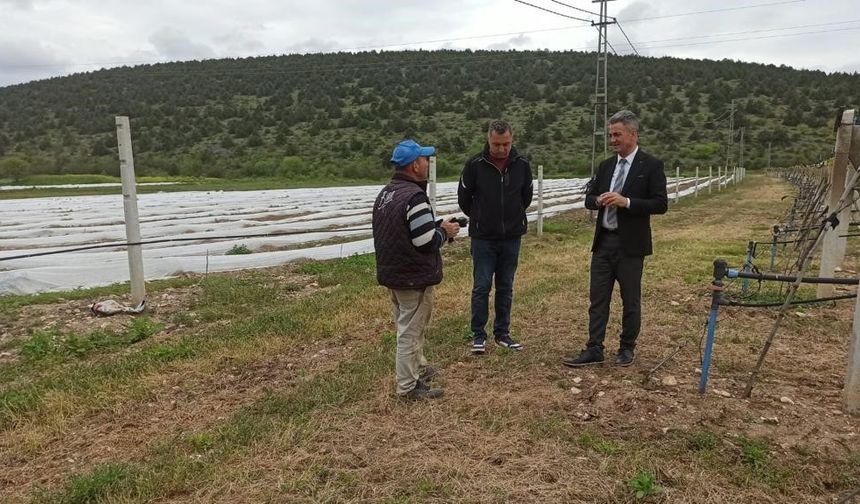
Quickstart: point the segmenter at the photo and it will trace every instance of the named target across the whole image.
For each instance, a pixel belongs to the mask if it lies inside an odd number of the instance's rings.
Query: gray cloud
[[[336,41],[319,39],[317,38],[310,38],[298,43],[284,47],[282,50],[276,52],[280,54],[303,53],[332,52],[339,50],[341,47]]]
[[[173,60],[205,59],[215,57],[215,52],[211,47],[193,41],[182,32],[172,27],[162,27],[149,37],[149,41],[160,55],[168,59]]]
[[[525,47],[531,44],[532,39],[524,34],[519,35],[511,38],[504,42],[494,43],[487,46],[487,50],[507,50]]]
[[[22,82],[29,79],[122,64],[131,65],[164,61],[331,51],[456,48],[583,50],[593,51],[598,45],[593,27],[517,3],[494,0],[437,0],[428,4],[425,0],[289,0],[283,3],[272,0],[210,0],[125,2],[121,0],[0,0],[0,42],[7,54],[19,58],[17,69],[0,68],[0,83]],[[609,4],[609,14],[617,18],[642,55],[719,60],[724,58],[826,70],[860,71],[854,48],[844,42],[860,33],[860,21],[845,21],[844,12],[851,12],[857,0],[834,0],[811,2],[774,0],[769,7],[744,8],[741,1],[732,2],[738,9],[715,12],[733,5],[691,0],[619,0]],[[821,33],[778,38],[753,38],[776,28],[819,23]],[[610,41],[621,55],[631,52],[617,26],[609,26]],[[726,42],[703,36],[746,30],[751,34]],[[596,5],[587,3],[581,7],[594,11]],[[690,40],[665,41],[685,37]]]
[[[32,80],[45,78],[67,71],[66,63],[57,57],[56,53],[35,40],[0,40],[0,86]]]
[[[0,7],[5,5],[21,9],[28,10],[32,10],[35,4],[35,0],[0,0]]]
[[[244,54],[265,52],[266,48],[262,42],[252,34],[241,32],[232,32],[227,34],[214,37],[214,42],[220,46],[222,46],[227,54]],[[260,26],[246,31],[260,30],[264,27]]]

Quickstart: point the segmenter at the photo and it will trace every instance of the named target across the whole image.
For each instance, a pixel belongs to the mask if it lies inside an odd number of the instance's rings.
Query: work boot
[[[594,347],[586,349],[580,353],[578,357],[568,357],[561,362],[565,366],[575,368],[604,363],[604,356],[601,349]]]

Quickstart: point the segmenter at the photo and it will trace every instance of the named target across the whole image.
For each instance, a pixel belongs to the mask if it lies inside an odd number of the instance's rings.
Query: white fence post
[[[675,192],[674,201],[676,204],[679,200],[680,196],[679,191],[680,193],[680,169],[677,165],[676,168],[676,177]]]
[[[137,204],[136,185],[129,119],[127,116],[116,116],[115,120],[117,131],[118,149],[121,175],[126,234],[127,243],[140,243],[141,239]],[[146,296],[141,245],[127,246],[131,287],[132,302],[136,306],[143,302]]]
[[[711,194],[712,190],[713,178],[713,173],[712,166],[709,166],[709,179],[708,190],[708,194]]]
[[[429,173],[428,177],[429,181],[428,186],[428,194],[430,201],[432,210],[434,215],[436,214],[436,190],[437,168],[437,160],[436,156],[431,156],[429,159]]]
[[[537,235],[540,237],[543,233],[543,166],[539,164],[538,169],[538,199],[537,222]]]
[[[695,197],[698,197],[699,189],[699,166],[696,166],[695,173],[696,182],[695,183],[695,189],[694,191]]]
[[[718,164],[717,176],[718,182],[718,192],[721,192],[722,184],[722,177],[721,172],[721,168]]]

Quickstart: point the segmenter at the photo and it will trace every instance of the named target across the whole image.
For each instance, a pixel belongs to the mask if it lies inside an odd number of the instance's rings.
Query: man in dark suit
[[[604,341],[611,297],[615,281],[619,283],[623,307],[621,340],[615,363],[621,366],[628,366],[634,362],[634,350],[641,323],[641,280],[645,256],[652,254],[650,215],[666,213],[668,205],[663,162],[638,148],[639,119],[631,112],[624,109],[609,118],[609,138],[616,155],[602,162],[595,179],[590,182],[585,202],[587,208],[598,211],[596,227],[592,248],[590,277],[589,338],[584,351],[578,356],[564,359],[563,364],[571,368],[603,363],[604,359]]]

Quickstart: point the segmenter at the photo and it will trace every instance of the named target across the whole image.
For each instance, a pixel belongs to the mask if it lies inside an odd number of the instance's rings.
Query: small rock
[[[678,383],[676,378],[675,377],[671,375],[666,375],[668,376],[663,377],[661,381],[664,386],[677,386]]]
[[[12,355],[12,353],[8,352],[0,352],[0,357],[11,357]]]
[[[582,378],[580,377],[576,377],[572,379],[575,384],[578,384],[582,382]]]
[[[583,391],[579,388],[575,387],[571,387],[570,390],[571,393],[575,395],[577,395],[581,393]]]
[[[727,391],[719,389],[713,389],[713,393],[717,395],[719,395],[723,397],[730,398],[732,397],[732,394]]]
[[[695,374],[701,375],[702,373],[702,372],[701,368],[697,368],[699,367],[695,368]]]
[[[669,427],[664,427],[661,429],[663,434],[667,434],[669,430]]]
[[[792,399],[786,396],[782,396],[781,398],[780,396],[780,402],[786,404],[794,405],[795,403]]]
[[[170,403],[170,408],[171,410],[175,410],[177,407],[177,402],[174,400],[173,399]]]
[[[601,385],[608,385],[608,380],[601,380]]]
[[[842,268],[837,266],[837,267],[834,268],[834,272],[842,272],[843,270]]]
[[[760,419],[764,424],[778,425],[779,423],[778,417],[760,417]]]
[[[670,300],[670,305],[675,306],[679,306],[680,304],[679,302],[672,300],[671,302]]]
[[[832,410],[831,412],[833,415],[840,416],[842,415],[842,411],[838,410]]]
[[[605,392],[603,391],[601,391],[597,393],[598,398],[599,397],[603,397],[605,394]]]

